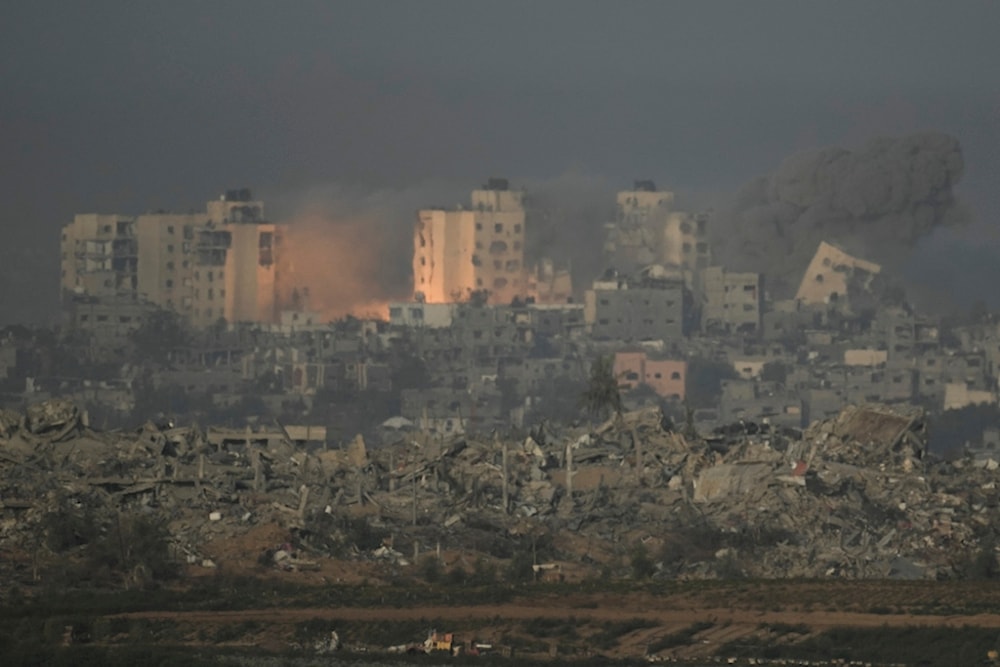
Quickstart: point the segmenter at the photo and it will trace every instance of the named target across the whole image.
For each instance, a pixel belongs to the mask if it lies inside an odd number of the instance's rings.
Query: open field
[[[168,651],[229,651],[239,655],[308,657],[315,643],[336,629],[347,649],[373,655],[390,646],[420,644],[430,629],[455,633],[458,642],[480,641],[513,649],[520,663],[527,659],[567,661],[601,658],[624,661],[656,659],[696,663],[717,658],[827,660],[837,658],[866,660],[876,664],[950,665],[983,664],[988,651],[1000,645],[1000,586],[990,582],[819,582],[763,581],[630,583],[618,581],[453,589],[414,583],[335,587],[295,586],[241,579],[200,591],[153,591],[144,597],[123,594],[85,598],[37,600],[23,608],[18,621],[22,626],[41,625],[43,638],[55,644],[69,643],[62,651],[134,650],[138,647],[158,647]],[[66,626],[73,626],[72,637],[64,637]]]

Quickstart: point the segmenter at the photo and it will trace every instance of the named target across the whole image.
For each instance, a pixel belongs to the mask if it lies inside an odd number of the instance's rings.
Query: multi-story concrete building
[[[711,259],[710,249],[707,237],[708,215],[704,213],[672,212],[668,214],[664,228],[659,262],[665,265],[682,269],[689,284],[697,271],[708,267]]]
[[[658,265],[653,265],[626,279],[615,276],[595,281],[592,289],[585,293],[585,319],[594,338],[600,340],[658,340],[681,339],[684,334],[684,317],[685,285],[678,273],[669,271]]]
[[[652,358],[644,351],[619,351],[614,356],[613,371],[621,389],[630,390],[642,385],[648,386],[659,396],[674,400],[683,401],[685,397],[687,362],[682,360]]]
[[[283,227],[263,220],[263,203],[253,200],[249,190],[232,190],[206,206],[206,212],[176,213],[149,213],[133,217],[118,215],[80,214],[62,230],[61,283],[64,303],[80,297],[129,302],[142,301],[179,313],[193,325],[202,328],[218,321],[272,323],[278,319],[282,297],[280,244]]]
[[[130,334],[141,326],[153,309],[152,305],[142,301],[90,298],[79,297],[69,301],[66,308],[66,322],[73,329],[90,334],[94,346],[112,350],[124,348],[128,343]]]
[[[607,235],[604,249],[606,260],[610,265],[621,271],[631,271],[659,260],[665,222],[674,201],[674,193],[657,189],[653,181],[639,180],[634,183],[633,189],[619,192],[617,196],[617,211],[615,221],[605,225]]]
[[[455,304],[447,303],[389,303],[389,321],[393,326],[443,328],[451,327],[455,309]]]
[[[134,297],[137,287],[138,248],[135,233],[134,218],[120,215],[77,214],[73,222],[62,229],[61,240],[61,274],[60,285],[65,299],[75,295],[87,295],[101,298]]]
[[[510,190],[507,180],[493,178],[481,189],[472,192],[470,209],[447,210],[441,209],[426,209],[419,212],[414,237],[414,300],[432,303],[463,302],[476,292],[486,293],[489,303],[510,303],[514,298],[527,296],[528,284],[524,263],[525,216],[522,191]]]
[[[704,214],[695,214],[673,210],[674,193],[657,189],[653,181],[641,180],[634,183],[633,189],[619,192],[617,196],[617,213],[615,221],[606,225],[605,259],[609,265],[619,270],[628,272],[655,263],[683,270],[685,278],[690,286],[695,271],[709,266],[710,252],[707,236],[708,217]]]
[[[832,244],[821,242],[805,273],[796,295],[796,300],[804,304],[825,304],[847,299],[851,281],[864,288],[881,269],[878,264],[854,257]]]
[[[702,312],[702,331],[709,333],[730,333],[757,334],[761,329],[762,295],[762,279],[759,273],[735,273],[727,272],[721,267],[709,267],[702,271],[702,286],[704,297]]]

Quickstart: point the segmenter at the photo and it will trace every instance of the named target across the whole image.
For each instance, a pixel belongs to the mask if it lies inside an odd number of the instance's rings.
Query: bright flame
[[[387,284],[385,266],[386,260],[384,226],[375,221],[362,219],[334,219],[319,212],[310,212],[296,218],[288,226],[285,236],[283,253],[289,259],[291,283],[301,295],[301,308],[319,313],[327,321],[350,315],[360,318],[388,319],[388,302],[398,297]],[[289,287],[285,300],[284,309],[292,309]]]

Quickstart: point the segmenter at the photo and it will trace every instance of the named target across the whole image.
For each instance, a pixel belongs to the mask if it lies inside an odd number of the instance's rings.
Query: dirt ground
[[[277,650],[287,646],[297,624],[318,619],[328,620],[334,628],[337,622],[412,622],[429,620],[475,626],[477,636],[496,639],[537,619],[571,619],[577,626],[586,627],[644,619],[648,626],[625,634],[614,648],[601,652],[611,657],[641,657],[650,643],[699,623],[712,626],[697,634],[695,643],[666,651],[663,656],[689,659],[714,655],[723,644],[744,637],[759,636],[764,626],[808,626],[810,634],[836,627],[876,628],[881,627],[927,626],[1000,628],[1000,613],[956,614],[873,613],[860,611],[805,610],[800,608],[770,609],[706,606],[690,594],[667,597],[636,593],[623,595],[587,594],[527,598],[504,604],[475,606],[421,606],[402,608],[299,608],[209,612],[142,612],[127,614],[129,618],[168,621],[191,627],[233,626],[253,622],[267,629],[253,639],[254,645]],[[873,591],[864,590],[866,598]]]

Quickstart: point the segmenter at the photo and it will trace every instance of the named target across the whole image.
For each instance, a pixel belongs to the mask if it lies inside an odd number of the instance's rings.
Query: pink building
[[[659,395],[667,399],[685,400],[686,362],[681,360],[661,359],[650,359],[645,351],[616,352],[613,368],[615,375],[619,380],[619,387],[623,390],[630,390],[642,384],[649,386]]]

